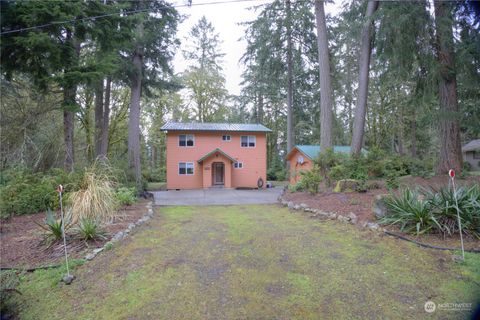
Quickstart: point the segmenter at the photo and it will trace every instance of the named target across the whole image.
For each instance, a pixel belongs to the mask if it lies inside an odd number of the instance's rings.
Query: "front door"
[[[222,163],[213,163],[213,184],[217,186],[224,185],[224,164]]]

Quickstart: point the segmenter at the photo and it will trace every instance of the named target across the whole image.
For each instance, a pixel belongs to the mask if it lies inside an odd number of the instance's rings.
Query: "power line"
[[[93,20],[123,14],[128,14],[146,12],[150,11],[150,9],[142,9],[140,10],[136,10],[120,12],[115,13],[83,18],[61,21],[53,22],[35,26],[5,31],[0,33],[0,35],[22,32],[30,30],[44,28],[50,26],[75,22],[79,22]],[[265,1],[263,0],[231,0],[229,1],[215,1],[203,3],[184,4],[180,4],[169,6],[162,6],[158,9],[164,9],[177,8],[199,6],[225,4],[246,2]]]

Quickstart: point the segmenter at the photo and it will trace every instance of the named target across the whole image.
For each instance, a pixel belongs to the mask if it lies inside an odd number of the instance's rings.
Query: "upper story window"
[[[222,138],[223,141],[231,141],[231,136],[229,135],[223,135]]]
[[[241,136],[241,147],[255,147],[256,145],[256,137],[254,136]]]
[[[179,135],[179,146],[182,147],[193,147],[194,145],[194,135],[190,134],[185,134],[187,135]]]

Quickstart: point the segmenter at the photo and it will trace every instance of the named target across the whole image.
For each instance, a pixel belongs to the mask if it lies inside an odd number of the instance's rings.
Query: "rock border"
[[[343,222],[361,226],[361,227],[366,228],[373,231],[385,232],[387,230],[383,228],[377,223],[365,221],[361,224],[358,224],[358,217],[355,213],[351,212],[346,216],[331,212],[326,212],[321,210],[308,207],[308,205],[304,203],[297,204],[292,201],[288,201],[283,198],[283,192],[278,199],[281,205],[285,206],[292,210],[298,211],[301,210],[305,212],[312,213],[311,218],[320,217],[326,219],[333,220],[337,220]]]
[[[137,227],[143,224],[148,221],[152,218],[154,214],[153,207],[153,202],[151,201],[146,204],[147,213],[145,214],[138,220],[134,223],[130,223],[126,229],[122,231],[118,231],[110,240],[105,243],[102,247],[93,249],[90,253],[86,254],[84,258],[86,261],[90,261],[94,259],[100,252],[109,250],[115,243],[120,241],[127,237],[130,232]]]

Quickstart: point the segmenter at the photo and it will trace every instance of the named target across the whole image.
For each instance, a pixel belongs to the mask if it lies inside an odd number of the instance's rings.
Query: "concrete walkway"
[[[176,205],[225,205],[248,204],[269,204],[276,203],[278,198],[282,192],[283,188],[281,187],[268,189],[258,190],[215,189],[180,190],[158,191],[152,192],[154,195],[155,205],[163,206]]]

